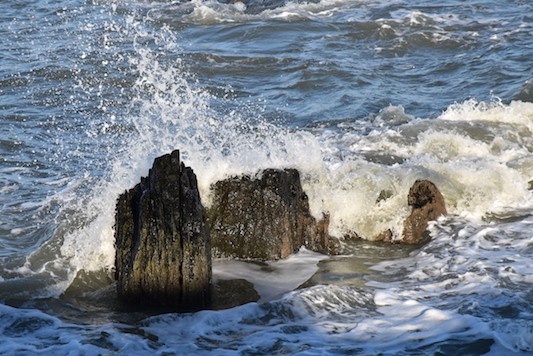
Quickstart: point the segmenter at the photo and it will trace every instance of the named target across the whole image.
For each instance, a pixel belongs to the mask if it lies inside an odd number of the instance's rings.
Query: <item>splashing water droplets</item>
[[[138,20],[135,15],[127,17],[123,22],[106,23],[103,50],[113,52],[104,68],[114,64],[122,68],[120,72],[124,77],[113,80],[132,84],[120,88],[122,101],[127,102],[125,111],[117,110],[117,104],[110,102],[108,91],[116,82],[102,74],[96,82],[79,82],[77,89],[88,97],[97,96],[102,117],[90,124],[85,136],[92,141],[102,142],[97,146],[107,153],[96,153],[105,159],[99,163],[105,170],[100,177],[81,177],[83,189],[75,191],[79,198],[64,203],[58,229],[47,246],[37,250],[31,260],[46,259],[49,253],[57,254],[55,261],[66,272],[59,276],[54,273],[57,268],[48,263],[41,272],[49,273],[53,281],[52,293],[61,293],[74,279],[80,270],[91,271],[112,270],[114,263],[114,217],[116,200],[120,193],[134,186],[142,176],[146,176],[154,158],[176,149],[180,150],[183,161],[196,171],[204,204],[209,204],[209,190],[212,183],[227,176],[255,172],[267,168],[298,167],[309,173],[323,166],[317,141],[311,134],[283,129],[265,121],[261,116],[258,105],[246,103],[231,103],[232,110],[223,109],[232,99],[215,97],[203,89],[186,67],[180,56],[177,37],[167,25],[153,27],[148,19]],[[91,57],[90,51],[85,47],[79,60],[84,61]],[[118,51],[118,47],[130,48],[125,52]],[[131,43],[126,42],[132,36]]]

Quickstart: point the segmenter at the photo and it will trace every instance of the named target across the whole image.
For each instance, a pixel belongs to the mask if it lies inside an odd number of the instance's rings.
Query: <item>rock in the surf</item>
[[[325,216],[319,223],[310,213],[308,198],[301,185],[299,172],[294,169],[266,169],[258,179],[250,176],[234,177],[215,183],[212,188],[213,197],[211,207],[206,210],[212,239],[213,255],[219,257],[264,260],[271,260],[284,258],[298,251],[300,247],[304,246],[311,250],[326,253],[334,252],[336,240],[328,235],[329,216]]]
[[[129,303],[164,306],[171,306],[186,310],[201,309],[210,306],[212,272],[210,238],[198,190],[196,177],[192,169],[180,162],[179,151],[174,152],[155,159],[148,176],[142,178],[140,183],[119,197],[116,209],[115,241],[116,253],[116,271],[117,289],[119,298]]]
[[[435,220],[439,217],[447,214],[444,198],[434,183],[427,180],[417,180],[410,189],[408,196],[408,205],[412,206],[412,211],[408,218],[404,221],[404,227],[403,231],[402,242],[409,244],[417,244],[422,242],[428,237],[427,229],[429,221]]]
[[[523,88],[522,89],[514,98],[514,100],[517,100],[525,102],[532,102],[533,104],[533,80],[530,80],[525,83]]]

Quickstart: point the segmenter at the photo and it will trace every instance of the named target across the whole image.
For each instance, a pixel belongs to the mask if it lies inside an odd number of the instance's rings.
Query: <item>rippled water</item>
[[[532,221],[533,141],[533,6],[527,1],[312,1],[168,1],[5,0],[0,5],[0,297],[0,331],[3,336],[0,353],[65,353],[276,354],[525,354],[533,352],[533,248]],[[432,179],[443,192],[450,215],[431,225],[432,241],[421,247],[389,246],[364,241],[347,243],[343,256],[327,257],[303,251],[284,262],[271,262],[266,270],[244,263],[215,262],[215,278],[248,276],[262,296],[260,302],[226,310],[183,314],[130,311],[116,303],[112,276],[114,207],[117,196],[147,174],[153,158],[177,148],[197,174],[204,203],[209,204],[209,185],[221,178],[271,167],[298,167],[314,214],[331,213],[330,233],[340,238],[354,232],[368,240],[390,227],[397,239],[409,210],[405,196],[416,178]]]

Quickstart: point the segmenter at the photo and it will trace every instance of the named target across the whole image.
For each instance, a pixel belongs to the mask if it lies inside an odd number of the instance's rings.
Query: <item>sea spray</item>
[[[114,263],[113,232],[115,205],[118,195],[135,184],[141,176],[145,176],[154,158],[179,148],[184,161],[193,167],[199,179],[199,185],[204,203],[209,205],[210,185],[216,181],[232,175],[254,174],[266,168],[298,167],[308,172],[316,171],[322,164],[318,142],[311,134],[278,127],[263,120],[260,115],[242,116],[252,110],[238,103],[237,109],[226,112],[217,112],[215,103],[227,99],[214,97],[197,86],[193,75],[188,73],[180,58],[175,35],[165,27],[156,31],[133,16],[122,22],[109,26],[114,36],[133,35],[132,50],[127,60],[131,69],[125,75],[136,77],[131,93],[131,104],[126,112],[105,116],[109,121],[94,126],[87,134],[93,140],[110,140],[111,144],[102,146],[108,153],[106,158],[107,172],[100,177],[85,177],[84,187],[89,186],[88,192],[81,198],[64,205],[60,215],[64,220],[60,221],[54,237],[32,255],[28,261],[47,260],[41,272],[49,274],[51,284],[48,293],[59,294],[69,286],[79,271],[92,272],[103,270],[111,271]],[[92,87],[85,90],[92,93]]]
[[[531,104],[511,101],[531,77],[531,2],[486,0],[483,4],[452,0],[431,3],[396,1],[258,1],[256,5],[222,4],[217,1],[165,1],[5,0],[0,2],[0,85],[0,301],[0,353],[99,354],[193,353],[198,354],[449,354],[530,355],[532,351],[531,232]],[[298,167],[315,214],[329,210],[335,235],[342,236],[353,231],[367,238],[386,227],[401,232],[402,215],[407,213],[406,193],[416,178],[430,178],[444,194],[451,214],[430,225],[431,240],[423,246],[386,245],[364,241],[346,242],[347,255],[307,261],[269,273],[273,264],[231,265],[232,275],[252,276],[265,289],[275,281],[293,281],[271,299],[225,310],[148,317],[148,313],[132,313],[117,306],[108,256],[112,256],[112,218],[116,196],[145,176],[155,157],[176,148],[189,150],[187,163],[204,171],[204,191],[220,176],[251,172],[258,164]],[[194,104],[182,106],[189,121],[174,125],[173,107],[181,112],[179,100],[165,93],[174,80],[179,96]],[[138,81],[143,65],[160,94]],[[294,266],[305,280],[318,267],[312,277],[295,291]],[[159,103],[171,113],[161,121]]]
[[[178,36],[167,26],[153,26],[150,19],[131,14],[123,22],[107,22],[104,50],[121,49],[112,59],[122,68],[119,74],[131,78],[125,81],[133,85],[118,89],[128,101],[127,110],[115,112],[105,99],[105,81],[93,87],[93,83],[80,81],[78,88],[90,99],[92,94],[101,97],[99,110],[107,113],[87,131],[88,138],[106,152],[104,162],[97,162],[104,172],[95,177],[84,175],[75,178],[83,188],[74,192],[78,198],[63,202],[59,225],[53,238],[29,259],[37,262],[40,251],[50,247],[54,262],[45,262],[57,283],[62,280],[59,291],[63,290],[81,269],[88,271],[109,270],[113,267],[113,222],[115,198],[146,174],[154,158],[179,148],[184,160],[197,174],[204,204],[210,205],[210,184],[229,176],[256,173],[265,168],[296,168],[301,170],[304,188],[310,197],[311,212],[318,218],[324,211],[331,214],[330,233],[340,238],[354,233],[367,240],[390,228],[395,238],[399,238],[403,222],[409,211],[406,200],[408,189],[416,179],[431,179],[443,192],[451,213],[480,219],[488,214],[502,212],[509,206],[531,206],[531,194],[528,189],[533,163],[527,158],[530,148],[531,104],[516,102],[509,104],[469,101],[451,106],[437,119],[414,118],[400,107],[388,106],[377,117],[358,118],[359,126],[367,126],[362,132],[345,120],[333,128],[284,128],[263,119],[261,103],[232,102],[231,96],[215,96],[203,88],[181,58]]]

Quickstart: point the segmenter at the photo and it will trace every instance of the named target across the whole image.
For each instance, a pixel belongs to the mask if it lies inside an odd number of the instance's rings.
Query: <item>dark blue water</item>
[[[0,5],[0,331],[0,353],[108,354],[277,354],[525,354],[533,352],[533,264],[533,196],[533,111],[531,83],[533,76],[533,5],[528,1],[297,1],[252,1],[247,4],[210,1],[3,1]],[[340,238],[353,231],[369,240],[389,228],[397,239],[409,210],[405,196],[415,179],[432,179],[443,192],[450,215],[431,226],[432,242],[416,249],[362,243],[349,246],[342,257],[317,256],[304,251],[285,262],[272,262],[270,274],[243,263],[215,262],[215,278],[246,276],[262,294],[262,301],[223,311],[153,316],[125,311],[115,301],[113,278],[114,250],[113,241],[114,207],[118,195],[146,175],[154,157],[179,148],[185,161],[197,173],[204,204],[209,204],[209,185],[221,178],[271,167],[298,167],[315,216],[328,211],[331,216],[330,234]]]

